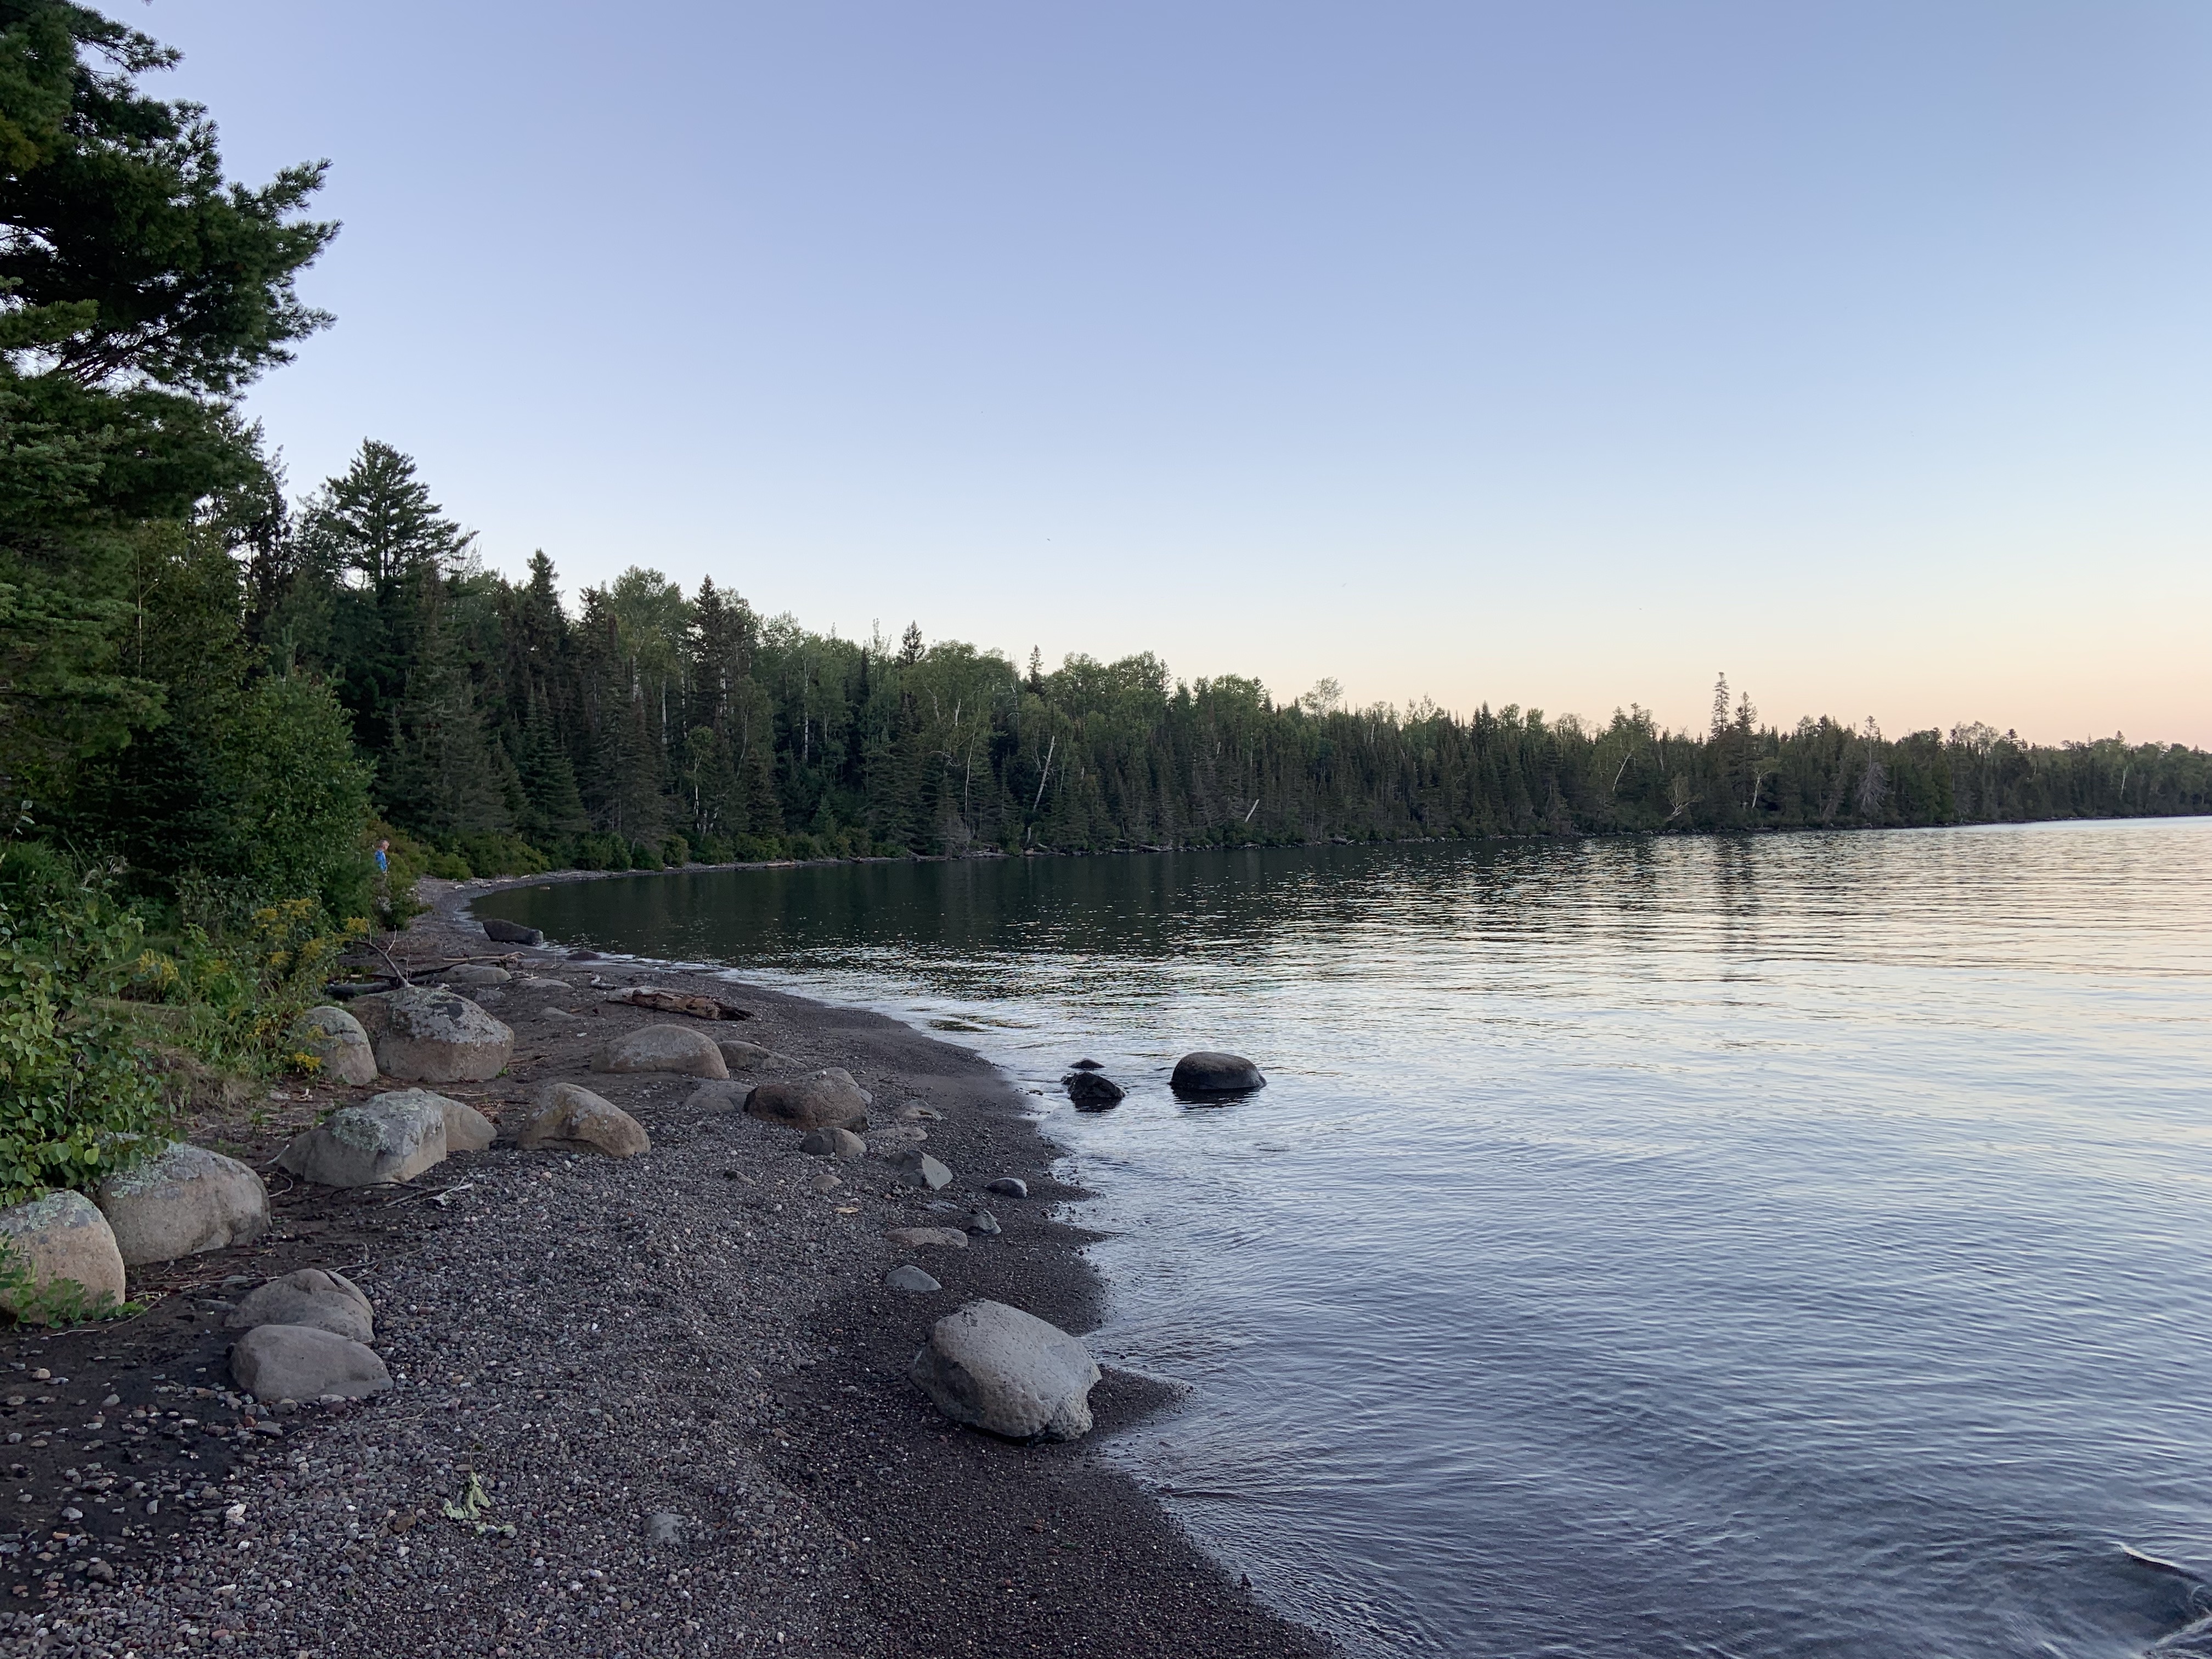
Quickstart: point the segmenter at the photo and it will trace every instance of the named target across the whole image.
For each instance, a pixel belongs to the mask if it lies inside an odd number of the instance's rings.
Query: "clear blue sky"
[[[235,173],[325,155],[342,237],[305,285],[340,321],[252,397],[301,487],[338,468],[364,434],[399,445],[502,568],[544,546],[573,586],[641,562],[848,633],[904,626],[1025,653],[1158,652],[1177,673],[1252,672],[1286,696],[1333,673],[1355,699],[1532,705],[1600,716],[1632,700],[1698,722],[1721,668],[1771,717],[1876,715],[1887,731],[1979,718],[2045,738],[2112,732],[2212,742],[2212,13],[2203,0],[1808,3],[878,3],[498,4],[458,0],[108,0],[188,57],[167,85],[212,106]]]

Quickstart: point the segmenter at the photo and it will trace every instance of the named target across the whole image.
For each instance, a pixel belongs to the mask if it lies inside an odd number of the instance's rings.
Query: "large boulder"
[[[0,1289],[0,1308],[27,1322],[48,1323],[116,1305],[125,1291],[125,1264],[114,1233],[101,1211],[82,1193],[56,1190],[36,1200],[0,1210],[0,1245],[4,1245],[5,1265],[23,1270],[27,1284]]]
[[[784,1057],[759,1044],[732,1038],[716,1039],[716,1045],[722,1054],[726,1066],[732,1073],[758,1066],[788,1063]]]
[[[265,1404],[288,1400],[309,1403],[331,1395],[354,1400],[391,1389],[393,1382],[382,1359],[362,1343],[317,1327],[270,1323],[254,1328],[233,1346],[229,1364],[238,1385]]]
[[[243,1297],[224,1322],[228,1329],[244,1331],[266,1325],[311,1326],[362,1344],[374,1340],[374,1309],[368,1298],[353,1282],[337,1272],[304,1267],[265,1282]]]
[[[354,1006],[372,1041],[380,1070],[401,1080],[435,1083],[489,1080],[504,1069],[513,1054],[514,1032],[476,1004],[450,989],[410,986],[357,1000]]]
[[[363,1105],[392,1111],[423,1108],[436,1110],[445,1124],[445,1152],[480,1152],[492,1146],[497,1137],[497,1128],[490,1120],[465,1103],[423,1088],[386,1091],[372,1097]]]
[[[1024,1311],[995,1301],[977,1300],[937,1321],[910,1365],[909,1376],[947,1418],[1016,1441],[1074,1440],[1093,1426],[1086,1395],[1100,1378],[1099,1369],[1080,1340]]]
[[[293,1039],[303,1051],[316,1056],[322,1073],[357,1086],[373,1083],[377,1077],[377,1062],[365,1029],[351,1012],[331,1005],[306,1010],[293,1024]]]
[[[573,1083],[556,1082],[541,1090],[537,1108],[517,1131],[515,1144],[525,1150],[589,1151],[616,1158],[633,1157],[651,1149],[647,1132],[634,1117],[593,1092]]]
[[[837,1127],[858,1131],[866,1127],[872,1098],[843,1068],[827,1066],[794,1079],[762,1083],[753,1090],[744,1107],[749,1115],[801,1128]]]
[[[619,1036],[603,1045],[592,1059],[593,1071],[620,1073],[665,1072],[712,1079],[727,1079],[728,1071],[716,1042],[696,1028],[665,1024],[643,1027]]]
[[[242,1162],[196,1146],[173,1142],[156,1156],[108,1178],[95,1194],[126,1267],[161,1262],[251,1241],[269,1229],[270,1216],[268,1194],[260,1176]]]
[[[278,1158],[279,1167],[312,1183],[337,1188],[355,1188],[410,1180],[447,1158],[446,1120],[437,1096],[422,1089],[381,1093],[363,1103],[340,1109],[319,1126],[295,1137]]]
[[[544,936],[540,930],[499,918],[482,918],[481,924],[488,938],[492,941],[534,947],[543,945]]]
[[[1194,1051],[1178,1060],[1170,1079],[1171,1088],[1179,1094],[1203,1096],[1247,1092],[1264,1086],[1267,1080],[1252,1060],[1243,1056],[1221,1051]]]

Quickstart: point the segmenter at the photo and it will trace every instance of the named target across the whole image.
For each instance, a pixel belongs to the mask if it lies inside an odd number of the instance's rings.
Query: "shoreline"
[[[937,1659],[973,1652],[1322,1656],[1331,1644],[1258,1604],[1133,1480],[1097,1458],[1097,1441],[1171,1404],[1169,1384],[1110,1368],[1092,1394],[1094,1434],[1063,1446],[1013,1447],[945,1422],[903,1374],[928,1322],[975,1296],[1010,1302],[1079,1334],[1097,1324],[1105,1286],[1080,1249],[1095,1237],[1046,1213],[1082,1194],[1052,1179],[1055,1158],[1018,1089],[981,1056],[880,1016],[709,974],[569,957],[554,946],[510,951],[519,967],[568,981],[566,995],[509,988],[485,1001],[518,1035],[509,1070],[488,1084],[440,1088],[509,1123],[540,1084],[580,1080],[644,1122],[653,1149],[630,1160],[495,1149],[450,1158],[403,1195],[271,1185],[277,1224],[264,1242],[132,1273],[132,1295],[161,1298],[139,1319],[61,1334],[14,1333],[0,1358],[114,1392],[110,1416],[184,1406],[158,1441],[57,1425],[47,1485],[16,1518],[76,1534],[0,1606],[25,1652],[200,1651],[331,1659],[404,1650],[489,1656],[807,1654],[833,1659]],[[754,1016],[700,1029],[774,1048],[797,1069],[842,1064],[872,1092],[871,1154],[894,1154],[918,1131],[958,1178],[941,1198],[897,1184],[879,1156],[834,1162],[796,1152],[797,1133],[693,1102],[694,1078],[591,1073],[589,1051],[617,1032],[671,1018],[599,1000],[589,979],[709,988]],[[373,1297],[393,1393],[251,1426],[224,1395],[222,1279],[313,1265],[343,1269]],[[544,876],[422,884],[428,909],[399,938],[407,958],[495,952],[464,910],[489,892]],[[264,1164],[298,1127],[379,1085],[289,1088],[250,1125],[193,1124],[190,1137]],[[984,1198],[1004,1230],[961,1249],[901,1250],[884,1231],[944,1220],[932,1203],[971,1205],[1002,1174],[1029,1182],[1030,1199]],[[82,1496],[100,1479],[143,1480],[167,1455],[173,1492],[155,1520]],[[487,1535],[444,1513],[474,1471],[492,1498]],[[908,1261],[943,1282],[926,1297],[888,1289],[884,1272]],[[924,1126],[897,1121],[912,1107],[943,1114]]]

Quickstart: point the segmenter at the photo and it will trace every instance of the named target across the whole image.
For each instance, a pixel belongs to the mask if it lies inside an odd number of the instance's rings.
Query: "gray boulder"
[[[572,988],[566,981],[544,975],[523,975],[514,981],[514,989],[535,993],[567,993]]]
[[[951,1183],[953,1177],[951,1170],[930,1155],[918,1151],[907,1153],[895,1161],[893,1166],[900,1182],[933,1191],[940,1190]]]
[[[891,1288],[915,1294],[933,1293],[942,1289],[941,1284],[921,1268],[912,1264],[902,1264],[891,1269],[885,1276],[885,1284]]]
[[[492,964],[465,963],[451,968],[441,975],[441,983],[450,986],[468,988],[505,987],[512,982],[514,976],[510,970]]]
[[[832,1126],[813,1129],[799,1142],[799,1151],[809,1155],[848,1158],[863,1156],[867,1150],[866,1143],[850,1131]]]
[[[534,947],[542,945],[544,937],[540,930],[499,918],[481,918],[480,923],[488,938],[492,941]]]
[[[1267,1080],[1254,1063],[1243,1056],[1220,1051],[1196,1051],[1184,1055],[1175,1066],[1170,1080],[1171,1088],[1179,1094],[1201,1095],[1247,1092],[1264,1086]]]
[[[700,1084],[687,1095],[682,1103],[684,1109],[696,1113],[732,1112],[741,1109],[751,1091],[752,1085],[735,1080],[708,1080]]]
[[[340,1109],[319,1126],[295,1138],[279,1156],[279,1167],[312,1183],[344,1188],[410,1180],[444,1160],[447,1152],[445,1115],[438,1102],[443,1098],[422,1089],[381,1093],[363,1103]]]
[[[514,1032],[476,1004],[450,989],[409,986],[357,1000],[353,1006],[370,1037],[381,1072],[400,1080],[434,1083],[489,1080],[504,1069],[513,1054]]]
[[[971,1212],[966,1221],[967,1231],[973,1234],[982,1237],[998,1237],[1003,1232],[1002,1225],[993,1213],[978,1207]]]
[[[391,1389],[393,1382],[382,1359],[364,1344],[316,1326],[264,1324],[246,1333],[230,1350],[230,1368],[239,1386],[266,1404],[281,1401],[314,1401],[330,1395],[356,1400]]]
[[[306,1267],[267,1281],[246,1295],[224,1321],[228,1328],[245,1332],[265,1325],[307,1326],[327,1331],[356,1342],[367,1343],[374,1340],[374,1310],[368,1297],[351,1281],[336,1272]]]
[[[367,1107],[396,1110],[420,1107],[435,1110],[444,1121],[446,1152],[484,1151],[495,1143],[498,1132],[489,1119],[465,1103],[422,1088],[381,1092],[362,1103]]]
[[[726,1065],[732,1073],[764,1065],[789,1063],[786,1057],[776,1054],[762,1045],[740,1040],[724,1038],[717,1040],[717,1046],[724,1058]]]
[[[12,1264],[20,1266],[29,1277],[27,1289],[0,1289],[0,1309],[33,1324],[119,1304],[125,1291],[125,1264],[109,1222],[93,1201],[75,1191],[55,1191],[35,1200],[0,1210],[0,1239]]]
[[[107,1219],[126,1267],[160,1262],[252,1241],[270,1227],[269,1196],[260,1176],[245,1164],[207,1149],[182,1143],[171,1143],[158,1155],[108,1178],[97,1191],[96,1201]]]
[[[295,1023],[291,1036],[302,1050],[316,1056],[323,1073],[356,1086],[374,1083],[377,1075],[377,1062],[366,1030],[353,1013],[332,1005],[307,1009]]]
[[[1019,1178],[1008,1176],[995,1179],[988,1184],[986,1190],[992,1193],[1024,1200],[1029,1197],[1029,1190],[1025,1182]]]
[[[622,1035],[602,1046],[592,1060],[592,1069],[602,1073],[623,1073],[665,1072],[713,1079],[727,1079],[728,1070],[716,1043],[696,1028],[665,1024],[648,1026]]]
[[[1086,1396],[1101,1376],[1082,1341],[1044,1321],[1003,1303],[978,1299],[938,1321],[909,1367],[909,1376],[950,1419],[1015,1441],[1073,1440],[1093,1426]]]
[[[791,1080],[763,1082],[753,1090],[745,1105],[749,1115],[808,1129],[827,1126],[858,1130],[866,1128],[872,1098],[843,1068],[828,1066]]]
[[[526,1150],[588,1151],[615,1158],[633,1157],[651,1149],[647,1132],[634,1117],[593,1092],[573,1083],[556,1082],[541,1090],[537,1108],[517,1132],[514,1144]]]

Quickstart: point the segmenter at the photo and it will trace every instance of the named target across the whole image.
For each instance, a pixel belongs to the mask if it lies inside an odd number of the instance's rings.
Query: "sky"
[[[187,56],[159,85],[211,108],[234,177],[327,157],[323,210],[344,229],[301,287],[338,319],[249,396],[299,490],[339,470],[364,436],[398,445],[499,569],[545,550],[571,590],[641,564],[851,636],[904,627],[1027,655],[1158,653],[1178,676],[1249,673],[1285,697],[1334,676],[1353,702],[1518,705],[1601,719],[1631,703],[1702,726],[1719,672],[1776,722],[1824,713],[1900,732],[1979,719],[2043,741],[2100,734],[2212,744],[2212,15],[2201,0],[1407,3],[666,1],[654,7],[464,0],[105,0]]]

